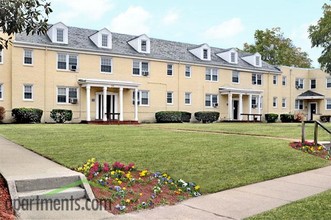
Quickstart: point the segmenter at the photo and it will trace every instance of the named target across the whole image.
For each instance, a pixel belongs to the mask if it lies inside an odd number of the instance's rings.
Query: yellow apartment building
[[[121,121],[155,121],[155,113],[159,111],[187,111],[193,113],[199,111],[220,111],[220,120],[243,120],[247,118],[241,114],[292,113],[302,111],[308,120],[324,115],[331,115],[331,76],[318,69],[304,69],[288,67],[275,67],[261,60],[260,54],[247,54],[233,48],[225,49],[211,47],[207,44],[196,45],[150,38],[146,35],[134,36],[110,32],[106,28],[99,31],[67,26],[60,22],[51,26],[45,36],[16,34],[12,47],[0,52],[0,105],[6,109],[6,121],[11,121],[11,109],[19,107],[29,107],[38,108],[44,111],[42,122],[52,122],[49,112],[53,109],[69,109],[73,111],[73,122],[115,119]]]

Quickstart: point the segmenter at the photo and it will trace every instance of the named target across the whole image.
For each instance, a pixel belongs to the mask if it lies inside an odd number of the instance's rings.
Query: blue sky
[[[239,0],[235,1],[223,0],[207,0],[203,1],[193,0],[169,0],[165,1],[139,0],[126,1],[121,0],[50,0],[54,11],[50,17],[50,23],[61,21],[67,25],[99,30],[105,27],[114,32],[138,35],[146,34],[150,37],[196,44],[208,43],[211,47],[228,48],[236,47],[242,49],[245,42],[254,43],[254,33],[256,29],[262,29],[280,27],[286,37],[291,38],[296,46],[308,53],[313,62],[313,67],[319,67],[317,60],[321,52],[320,48],[312,48],[308,36],[307,30],[308,26],[317,22],[322,15],[322,4],[331,2],[327,0],[280,0],[276,1],[258,0]]]

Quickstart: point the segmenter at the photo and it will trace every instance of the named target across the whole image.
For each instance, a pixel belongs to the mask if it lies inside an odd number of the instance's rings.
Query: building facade
[[[44,110],[42,122],[52,122],[49,112],[53,109],[69,109],[73,111],[73,122],[116,119],[121,121],[130,120],[142,122],[155,120],[155,113],[159,111],[187,111],[193,113],[199,111],[220,111],[220,120],[240,120],[247,119],[241,114],[294,113],[301,110],[309,120],[320,115],[331,115],[331,76],[318,69],[303,69],[287,67],[275,67],[261,60],[261,55],[244,53],[235,49],[223,49],[211,47],[207,44],[195,45],[150,38],[146,35],[135,36],[113,33],[106,29],[98,31],[67,26],[60,22],[51,26],[46,36],[16,34],[13,44],[9,49],[0,51],[0,105],[6,109],[6,121],[11,121],[11,109],[19,107],[28,107],[39,108]]]

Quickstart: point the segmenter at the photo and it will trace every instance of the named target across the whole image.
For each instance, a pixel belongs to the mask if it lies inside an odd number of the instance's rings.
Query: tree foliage
[[[309,34],[309,38],[311,39],[312,47],[322,47],[323,49],[321,56],[318,58],[318,62],[321,64],[321,68],[327,72],[331,74],[331,5],[325,4],[324,4],[322,8],[324,9],[323,15],[318,22],[317,25],[311,25],[308,30]]]
[[[18,33],[24,32],[27,34],[46,34],[48,27],[48,15],[53,11],[50,7],[50,3],[45,0],[0,0],[0,29],[6,36],[0,35],[0,49],[7,48],[11,42],[13,34]]]
[[[254,36],[255,40],[255,44],[251,45],[247,43],[244,44],[244,51],[247,52],[253,53],[260,52],[262,59],[270,64],[275,65],[296,66],[294,67],[310,68],[312,60],[311,60],[306,52],[302,52],[300,47],[295,47],[291,39],[285,38],[279,27],[275,28],[270,29],[272,30],[266,29],[265,31],[261,30],[256,30]]]

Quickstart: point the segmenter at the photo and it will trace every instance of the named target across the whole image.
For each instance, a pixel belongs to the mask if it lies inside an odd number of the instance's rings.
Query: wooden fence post
[[[306,122],[302,121],[302,134],[301,141],[303,145],[305,141],[305,123]]]
[[[314,145],[317,146],[318,138],[318,124],[319,123],[315,122],[314,131]]]

